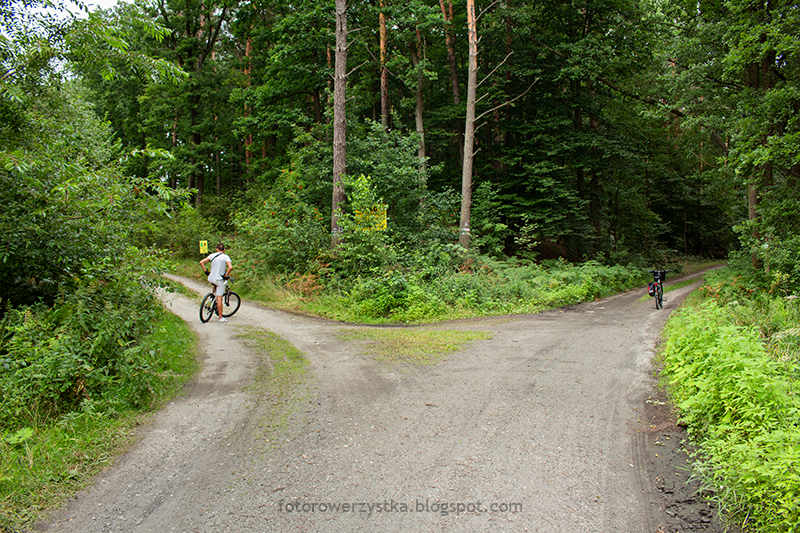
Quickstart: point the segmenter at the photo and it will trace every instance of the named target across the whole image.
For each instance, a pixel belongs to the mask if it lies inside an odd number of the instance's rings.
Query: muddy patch
[[[658,526],[657,533],[701,532],[706,533],[740,533],[740,529],[724,522],[715,504],[708,496],[699,480],[692,476],[691,455],[693,449],[685,429],[677,424],[677,420],[668,401],[667,393],[659,389],[654,389],[644,402],[644,429],[638,438],[642,455],[646,458],[643,465],[658,492],[655,496],[664,509],[663,522]]]

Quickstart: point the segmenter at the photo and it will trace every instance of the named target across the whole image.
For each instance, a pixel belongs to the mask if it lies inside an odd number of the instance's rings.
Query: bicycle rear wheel
[[[200,308],[200,318],[201,322],[205,323],[209,321],[213,315],[216,309],[216,301],[215,297],[213,293],[208,293],[203,299]]]
[[[663,289],[660,283],[657,285],[656,292],[655,301],[656,309],[662,309],[663,307]]]
[[[230,291],[224,295],[223,300],[223,310],[222,317],[229,317],[237,312],[241,304],[241,300],[238,294],[234,292]]]

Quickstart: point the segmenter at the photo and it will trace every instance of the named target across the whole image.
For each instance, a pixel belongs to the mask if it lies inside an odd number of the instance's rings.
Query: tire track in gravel
[[[138,443],[98,480],[36,529],[63,532],[137,532],[364,531],[407,532],[411,531],[668,532],[674,502],[666,501],[652,471],[652,429],[645,414],[646,400],[653,392],[652,357],[660,331],[669,313],[696,284],[668,293],[664,310],[655,311],[651,300],[640,301],[641,289],[599,301],[538,314],[465,320],[436,325],[434,329],[489,330],[493,338],[474,342],[431,367],[411,367],[377,362],[359,353],[357,344],[340,341],[335,334],[348,325],[273,311],[246,301],[229,323],[199,323],[198,301],[175,294],[167,299],[171,310],[192,325],[202,343],[203,370],[182,396],[165,407],[139,432]],[[307,355],[314,389],[281,432],[270,432],[259,426],[268,408],[246,385],[254,378],[260,355],[239,337],[240,326],[262,328],[282,336]],[[179,281],[198,293],[207,292],[206,286],[180,277]]]

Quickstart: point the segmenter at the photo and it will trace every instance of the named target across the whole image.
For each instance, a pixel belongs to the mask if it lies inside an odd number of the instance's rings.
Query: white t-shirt
[[[230,257],[226,253],[218,252],[215,254],[210,255],[211,259],[211,266],[209,271],[208,280],[209,282],[217,284],[221,281],[223,276],[227,270],[227,263],[231,261]]]

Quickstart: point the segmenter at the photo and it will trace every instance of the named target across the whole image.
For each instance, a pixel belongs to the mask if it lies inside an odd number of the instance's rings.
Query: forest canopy
[[[467,232],[472,251],[496,258],[589,260],[657,266],[678,253],[720,257],[739,249],[762,272],[795,277],[798,153],[796,37],[797,9],[792,3],[700,2],[621,0],[586,3],[425,0],[394,2],[187,0],[119,3],[113,8],[69,18],[67,7],[80,11],[83,5],[24,1],[4,3],[0,105],[4,135],[5,227],[4,262],[56,286],[69,278],[77,263],[63,243],[87,243],[84,256],[107,248],[93,230],[71,239],[69,225],[86,227],[84,216],[45,204],[81,197],[68,204],[105,218],[102,202],[138,199],[112,189],[124,183],[163,198],[171,191],[189,191],[190,206],[171,201],[156,208],[172,218],[147,215],[134,233],[140,244],[189,250],[203,234],[239,239],[263,272],[307,271],[327,261],[332,236],[339,260],[390,245],[409,250],[452,243]],[[127,178],[90,187],[74,183],[76,167],[83,160]],[[386,217],[380,231],[339,233],[364,210]],[[36,131],[59,119],[87,138]],[[354,187],[360,175],[367,180],[371,204]],[[37,149],[43,154],[35,166],[44,182],[26,170]],[[53,139],[53,146],[38,142],[28,150],[29,139]],[[27,214],[49,215],[25,223]],[[386,260],[373,257],[372,268]]]
[[[606,1],[589,3],[529,2],[476,2],[479,41],[471,229],[474,247],[489,255],[652,262],[674,253],[722,256],[742,246],[760,262],[785,265],[785,246],[797,247],[792,232],[797,172],[797,68],[794,62],[796,9],[791,3]],[[161,148],[175,156],[169,163],[155,162],[168,184],[192,189],[194,206],[213,217],[221,233],[237,231],[230,220],[281,188],[281,172],[291,170],[303,188],[296,200],[319,213],[324,222],[331,218],[335,27],[334,0],[309,2],[165,1],[121,4],[97,15],[109,27],[128,28],[127,51],[166,61],[186,74],[178,83],[150,79],[132,64],[110,58],[101,69],[80,57],[76,63],[99,115],[105,117],[124,148]],[[346,175],[368,175],[387,208],[389,234],[404,241],[430,228],[429,196],[459,196],[462,181],[469,46],[464,2],[436,1],[388,2],[348,2]],[[127,172],[145,177],[154,171],[147,159],[129,164]],[[163,29],[152,35],[137,20]]]

